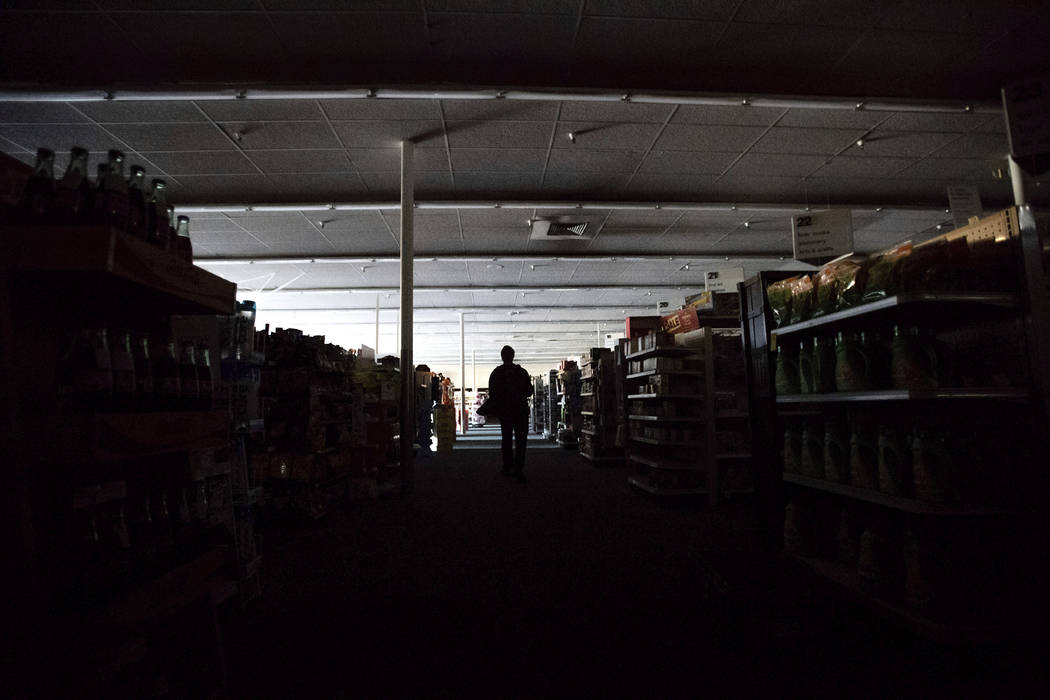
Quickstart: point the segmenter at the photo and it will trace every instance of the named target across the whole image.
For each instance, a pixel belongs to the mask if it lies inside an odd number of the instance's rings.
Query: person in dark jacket
[[[499,418],[501,424],[503,473],[515,476],[519,482],[526,482],[523,471],[527,439],[529,410],[527,398],[533,394],[532,381],[527,372],[520,366],[513,363],[515,351],[511,346],[507,345],[500,350],[503,364],[495,368],[490,375],[488,384],[489,400],[495,407],[494,415]]]

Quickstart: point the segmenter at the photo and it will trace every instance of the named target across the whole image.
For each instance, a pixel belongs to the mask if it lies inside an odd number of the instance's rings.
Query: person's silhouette
[[[532,381],[527,372],[521,367],[513,363],[515,352],[511,346],[507,345],[501,349],[503,364],[495,368],[490,375],[488,384],[489,400],[495,407],[494,415],[499,418],[501,424],[503,473],[515,476],[521,483],[526,480],[523,472],[527,439],[529,409],[527,400],[533,393]]]

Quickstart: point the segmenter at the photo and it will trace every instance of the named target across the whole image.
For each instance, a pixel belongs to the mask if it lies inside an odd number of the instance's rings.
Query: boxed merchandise
[[[695,330],[700,327],[700,323],[697,312],[695,307],[690,306],[672,313],[661,318],[661,330],[671,334],[681,333]]]
[[[626,334],[627,338],[631,339],[643,336],[653,331],[659,330],[661,320],[661,316],[630,316],[626,318]]]

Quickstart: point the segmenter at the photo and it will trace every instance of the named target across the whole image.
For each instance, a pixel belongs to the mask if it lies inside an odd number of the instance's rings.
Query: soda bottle
[[[146,240],[148,236],[147,225],[146,185],[145,170],[140,166],[135,165],[130,167],[130,176],[126,184],[128,197],[127,231],[132,237]]]
[[[181,390],[178,361],[174,342],[169,341],[164,344],[160,353],[156,353],[154,384],[156,399],[155,404],[165,410],[177,410],[181,403]]]
[[[111,364],[113,376],[113,408],[118,411],[129,411],[134,410],[136,403],[136,384],[135,363],[131,349],[130,333],[126,331],[114,332],[114,341],[111,345]]]
[[[213,388],[212,375],[210,363],[210,350],[206,346],[202,345],[197,347],[197,369],[198,389],[200,397],[199,403],[201,408],[206,410],[212,408],[213,394]]]
[[[123,169],[124,155],[121,151],[109,150],[108,158],[104,171],[100,165],[98,186],[93,204],[93,221],[97,224],[108,226],[121,231],[127,231],[128,201],[127,184],[124,177]]]
[[[193,410],[199,407],[200,397],[195,347],[191,341],[182,343],[178,370],[180,379],[181,403],[185,410]]]
[[[43,223],[51,216],[54,203],[55,190],[54,173],[54,152],[46,148],[38,148],[33,172],[27,182],[23,193],[21,205],[21,219],[26,223]]]
[[[147,240],[165,251],[168,247],[168,243],[170,235],[170,224],[166,199],[166,181],[159,179],[153,179],[147,198]]]
[[[153,370],[150,358],[148,337],[144,335],[136,335],[132,343],[132,352],[136,384],[136,406],[139,411],[151,410],[155,401],[153,378]]]
[[[86,223],[89,217],[92,193],[87,169],[88,165],[88,151],[80,147],[73,147],[71,151],[70,162],[61,180],[56,185],[56,218],[61,222],[67,224],[81,224]]]
[[[77,403],[81,408],[91,410],[105,410],[109,408],[113,394],[113,375],[106,328],[90,329],[84,328],[81,332],[76,351],[76,366],[74,378],[74,392]]]
[[[177,259],[188,264],[192,264],[193,258],[192,244],[189,231],[189,217],[181,215],[177,217],[177,226],[174,241],[174,252]]]

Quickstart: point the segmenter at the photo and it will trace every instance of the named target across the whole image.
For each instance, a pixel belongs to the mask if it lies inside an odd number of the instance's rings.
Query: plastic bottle
[[[75,352],[74,392],[77,403],[80,408],[88,410],[107,410],[111,405],[113,394],[113,375],[106,328],[92,329],[84,328],[81,332]]]

